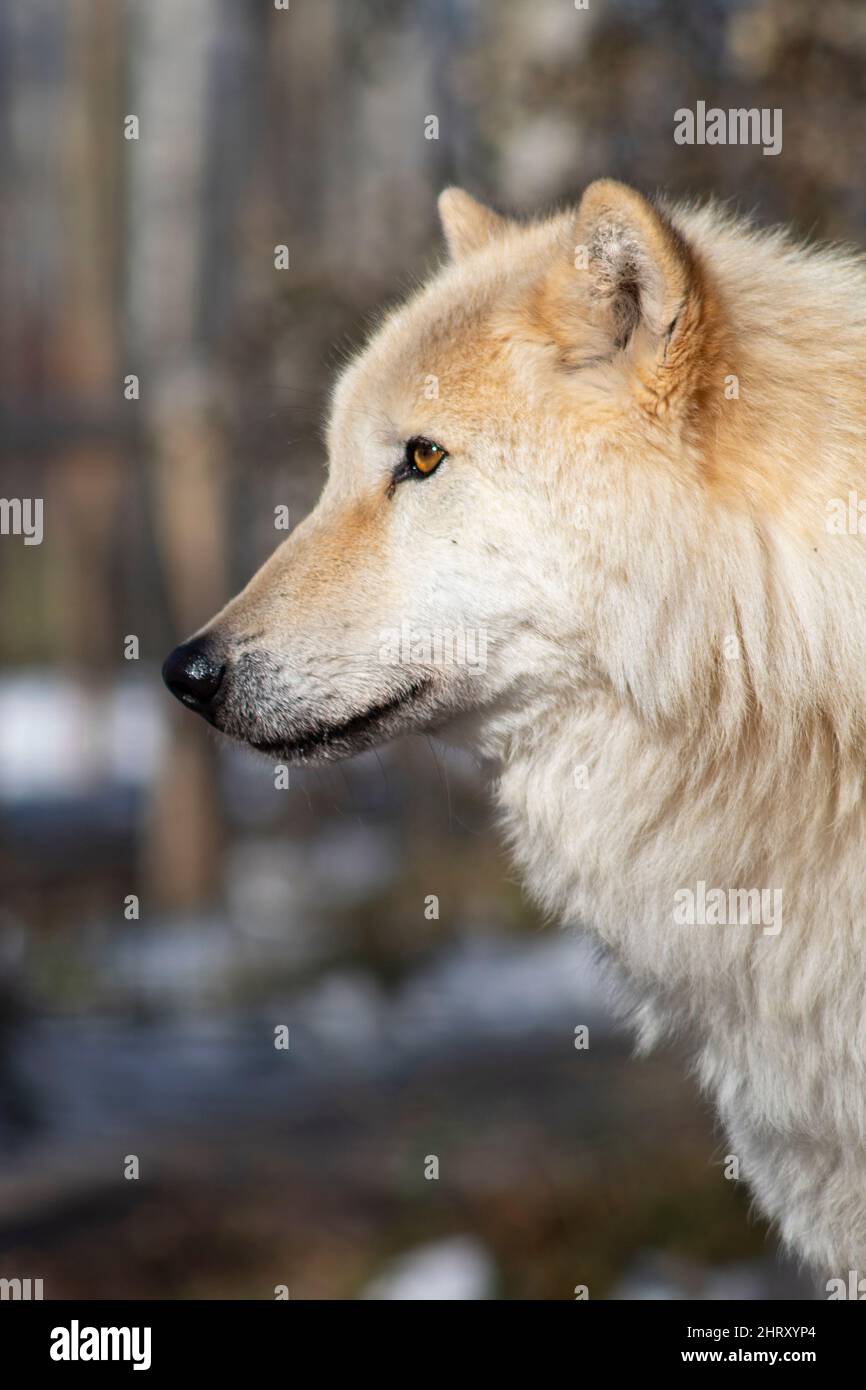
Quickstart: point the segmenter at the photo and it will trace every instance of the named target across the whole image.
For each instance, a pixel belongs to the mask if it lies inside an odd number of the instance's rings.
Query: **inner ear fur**
[[[587,187],[578,210],[575,237],[578,246],[585,249],[588,305],[594,318],[609,331],[612,348],[623,348],[640,331],[665,350],[678,332],[692,326],[703,297],[702,277],[692,250],[664,213],[636,191],[613,180],[598,180]]]

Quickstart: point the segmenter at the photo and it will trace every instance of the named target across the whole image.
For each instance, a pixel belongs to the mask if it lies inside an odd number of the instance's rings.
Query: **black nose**
[[[206,715],[210,704],[220,686],[226,668],[212,642],[206,638],[192,640],[177,647],[169,655],[162,666],[162,677],[169,690],[183,703],[198,712]]]

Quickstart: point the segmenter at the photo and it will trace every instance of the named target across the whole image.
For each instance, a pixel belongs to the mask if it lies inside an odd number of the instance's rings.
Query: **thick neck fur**
[[[755,237],[744,256],[742,230],[703,212],[681,216],[717,273],[722,307],[736,316],[732,340],[742,344],[728,369],[739,377],[740,396],[718,408],[712,438],[668,468],[662,445],[646,448],[644,473],[619,467],[615,438],[588,445],[584,467],[590,514],[600,525],[580,547],[579,566],[596,563],[605,580],[595,595],[575,576],[575,631],[597,660],[578,680],[560,642],[552,643],[525,705],[489,721],[483,745],[499,766],[498,799],[513,853],[538,901],[557,918],[591,927],[625,968],[638,1000],[637,1017],[645,1041],[676,1028],[694,1040],[698,1073],[714,1093],[727,1127],[751,1162],[756,1188],[791,1240],[820,1260],[866,1257],[866,1219],[849,1166],[866,1141],[866,1022],[861,925],[866,911],[866,734],[866,555],[863,536],[827,532],[827,499],[845,498],[861,478],[866,415],[861,369],[866,353],[863,270],[843,257],[799,252],[780,239]],[[703,882],[709,888],[780,891],[781,927],[771,935],[756,925],[678,925],[674,919],[675,894]],[[792,1139],[815,1155],[801,1171],[790,1156]],[[817,1197],[815,1173],[823,1164],[827,1197]],[[783,1167],[789,1192],[786,1205],[779,1197]]]

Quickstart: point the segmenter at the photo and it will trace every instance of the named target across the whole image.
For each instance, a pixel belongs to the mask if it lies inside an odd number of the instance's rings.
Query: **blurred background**
[[[682,195],[715,195],[812,235],[862,241],[866,212],[860,135],[866,127],[866,10],[858,0],[589,0],[290,0],[7,0],[0,11],[0,430],[3,498],[44,498],[43,544],[0,536],[0,1278],[43,1278],[45,1297],[272,1298],[280,1285],[294,1298],[571,1298],[580,1284],[595,1298],[812,1296],[725,1173],[725,1146],[675,1051],[635,1062],[583,937],[540,921],[525,904],[501,850],[478,769],[426,738],[409,739],[331,770],[296,773],[278,790],[272,765],[218,742],[161,688],[162,656],[223,604],[278,543],[275,507],[300,520],[323,482],[322,423],[333,376],[378,309],[419,280],[441,255],[434,197],[450,181],[506,210],[529,212],[574,198],[599,174]],[[696,104],[783,109],[783,152],[674,144],[674,110]]]

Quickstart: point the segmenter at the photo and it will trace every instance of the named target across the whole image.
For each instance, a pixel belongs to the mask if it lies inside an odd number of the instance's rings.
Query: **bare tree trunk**
[[[124,370],[140,375],[141,407],[147,430],[147,462],[160,556],[178,641],[202,624],[220,604],[226,593],[225,480],[223,449],[214,411],[219,390],[201,331],[203,296],[206,199],[204,189],[213,129],[209,106],[211,75],[221,10],[209,0],[134,0],[129,9],[132,68],[128,113],[139,117],[139,139],[127,141],[126,165],[128,196],[127,277],[130,359]],[[176,911],[199,909],[219,891],[221,828],[214,746],[204,726],[172,709],[170,730],[142,840],[142,883],[147,902]]]

